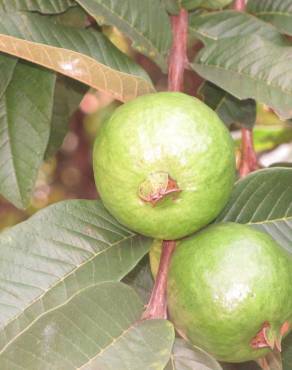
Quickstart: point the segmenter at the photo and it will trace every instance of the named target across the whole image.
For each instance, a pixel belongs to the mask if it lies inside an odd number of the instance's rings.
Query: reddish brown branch
[[[245,9],[246,3],[245,5],[245,0],[235,0],[233,6],[234,10],[240,11],[244,11]]]
[[[162,251],[159,266],[158,273],[156,277],[155,285],[152,292],[151,297],[146,310],[143,315],[142,319],[159,319],[157,318],[166,319],[167,317],[167,303],[166,298],[167,280],[168,272],[172,254],[174,250],[176,245],[176,241],[163,241],[162,247]]]
[[[179,15],[175,16],[171,16],[172,29],[173,35],[173,40],[172,47],[170,52],[169,61],[168,88],[169,91],[183,91],[183,86],[184,70],[187,64],[187,41],[188,19],[188,13],[185,9],[181,9]]]
[[[251,172],[256,170],[258,167],[257,159],[253,143],[253,132],[251,129],[243,128],[241,130],[242,136],[241,157],[241,159],[239,167],[239,171],[240,177],[243,177],[247,175]]]
[[[169,58],[168,90],[171,91],[182,91],[183,89],[184,72],[187,62],[187,41],[188,19],[188,12],[182,8],[179,15],[171,17],[172,30],[173,34],[173,42]],[[142,319],[156,319],[160,318],[165,319],[167,318],[167,277],[172,254],[177,242],[164,240],[162,246],[162,250],[158,272],[153,290],[147,308],[142,317]]]
[[[253,133],[252,129],[242,128],[241,131],[242,136],[241,157],[239,168],[240,177],[243,177],[247,175],[258,168],[256,153],[254,148],[253,139]],[[240,11],[244,11],[246,6],[246,0],[235,0],[233,4],[234,10]]]

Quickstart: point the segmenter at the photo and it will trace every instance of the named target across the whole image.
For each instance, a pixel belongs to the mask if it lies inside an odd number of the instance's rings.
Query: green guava
[[[103,127],[96,139],[93,155],[93,164],[96,186],[103,203],[110,213],[123,225],[141,234],[162,239],[177,239],[190,234],[211,222],[224,207],[232,189],[235,177],[235,158],[232,138],[224,125],[213,110],[197,99],[181,93],[161,92],[140,97],[125,104],[118,108]]]
[[[242,362],[259,358],[266,355],[273,348],[281,349],[281,339],[290,330],[292,322],[292,258],[267,234],[247,226],[233,223],[226,223],[213,225],[194,235],[178,243],[172,258],[168,279],[168,306],[170,318],[181,335],[211,354],[220,361],[233,362]]]

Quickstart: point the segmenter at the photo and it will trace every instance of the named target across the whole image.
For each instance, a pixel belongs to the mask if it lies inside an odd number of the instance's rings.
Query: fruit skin
[[[253,349],[250,344],[265,322],[269,322],[273,331],[279,333],[282,325],[287,321],[291,324],[292,310],[291,257],[268,235],[245,225],[227,223],[213,225],[179,243],[173,255],[168,278],[168,306],[170,317],[178,331],[188,338],[192,343],[207,351],[219,360],[229,362],[242,362],[262,357],[268,353],[269,349]]]
[[[203,103],[197,99],[181,93],[163,92],[143,96],[129,102],[118,108],[103,127],[95,142],[93,157],[93,165],[97,189],[106,208],[120,223],[141,234],[162,239],[177,239],[190,234],[211,222],[223,208],[230,195],[235,177],[235,163],[233,142],[228,131],[215,113]],[[139,189],[142,183],[152,175],[160,172],[167,173],[178,185],[180,192],[166,197],[154,205],[139,198]]]

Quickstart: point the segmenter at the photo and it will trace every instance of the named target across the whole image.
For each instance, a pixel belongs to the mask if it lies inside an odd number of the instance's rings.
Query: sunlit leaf
[[[76,2],[73,0],[49,0],[51,1],[45,0],[0,0],[0,11],[9,11],[13,12],[22,11],[39,12],[45,14],[52,14],[61,13],[65,11],[71,7],[76,6]]]
[[[153,87],[145,71],[122,53],[99,32],[89,29],[79,29],[56,24],[50,19],[36,14],[20,13],[0,13],[1,18],[0,29],[0,51],[28,60],[78,80],[94,88],[111,93],[115,97],[120,100],[125,101],[146,93],[153,91]]]

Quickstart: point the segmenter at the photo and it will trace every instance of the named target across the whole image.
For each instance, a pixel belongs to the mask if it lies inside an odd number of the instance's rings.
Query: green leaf
[[[149,263],[149,257],[147,254],[139,263],[123,280],[126,284],[130,285],[138,294],[144,303],[147,304],[150,298],[153,286],[153,279]]]
[[[249,0],[247,4],[247,11],[251,13],[265,21],[271,23],[283,33],[290,35],[292,35],[292,4],[291,0]]]
[[[28,220],[3,232],[0,237],[0,351],[14,341],[36,321],[42,316],[69,300],[72,296],[86,288],[105,281],[118,281],[131,271],[149,249],[151,240],[135,234],[121,226],[104,208],[101,202],[82,200],[74,200],[57,203],[39,212]]]
[[[11,57],[11,56],[0,53],[0,72],[1,70],[0,79],[0,99],[5,92],[5,91],[13,76],[14,70],[17,63],[17,58]]]
[[[283,369],[284,370],[292,370],[292,334],[291,334],[283,341],[282,350]]]
[[[88,15],[82,7],[78,6],[75,6],[70,8],[66,11],[60,14],[55,15],[51,15],[50,17],[55,23],[64,25],[65,26],[73,27],[78,28],[84,28],[88,27]]]
[[[0,12],[4,11],[5,12],[10,12],[8,11],[15,12],[20,11],[39,12],[45,14],[56,14],[61,13],[65,11],[71,7],[76,6],[76,2],[73,0],[56,0],[52,1],[44,0],[0,0]]]
[[[198,55],[196,59],[192,64],[193,69],[203,77],[224,89],[239,99],[243,99],[252,98],[271,107],[283,118],[287,118],[292,117],[291,101],[292,97],[292,66],[291,62],[292,56],[292,47],[275,44],[257,35],[250,35],[243,37],[233,37],[220,40],[205,47]]]
[[[45,158],[48,158],[54,154],[58,150],[62,143],[69,128],[69,120],[71,116],[77,108],[85,93],[87,89],[85,85],[82,84],[77,81],[70,79],[66,77],[59,77],[56,84],[54,98],[54,102],[49,140],[45,155]]]
[[[256,34],[268,40],[280,43],[284,40],[282,35],[278,32],[276,28],[264,22],[249,14],[232,10],[225,10],[225,11],[201,13],[201,14],[194,13],[190,15],[189,22],[189,29],[190,33],[199,38],[205,43],[217,41],[220,39],[228,38],[238,36],[243,37],[243,36]]]
[[[42,162],[49,138],[53,99],[53,94],[55,83],[55,74],[49,71],[30,64],[18,62],[14,70],[13,76],[5,92],[0,100],[0,159],[0,193],[17,207],[24,208],[28,205],[37,175],[40,166]]]
[[[222,368],[216,360],[204,351],[197,347],[193,346],[189,344],[185,341],[181,339],[176,339],[170,361],[164,370],[222,370]]]
[[[21,369],[26,370],[38,369],[65,370],[73,370],[77,369],[88,370],[96,369],[121,370],[162,369],[169,357],[174,338],[174,331],[172,326],[167,320],[160,320],[138,321],[144,308],[141,302],[133,290],[121,283],[104,283],[81,290],[63,304],[46,313],[32,324],[28,329],[21,333],[14,341],[10,342],[0,354],[0,362],[1,370]]]
[[[155,0],[148,0],[144,2],[140,0],[125,0],[121,1],[109,0],[76,0],[89,14],[95,18],[100,25],[105,24],[115,26],[129,38],[133,43],[132,45],[136,50],[152,59],[166,72],[167,67],[167,57],[171,44],[171,28],[169,18],[159,1]]]
[[[197,8],[217,9],[221,9],[225,7],[230,4],[233,0],[180,0],[181,6],[189,10],[193,10]]]
[[[173,15],[178,15],[178,14],[180,11],[180,7],[179,0],[161,0],[162,5],[165,7],[166,11]]]
[[[238,181],[227,205],[215,222],[225,222],[230,221],[250,225],[271,235],[279,244],[292,253],[292,168],[279,168],[275,167],[257,171]]]
[[[46,17],[37,14],[25,13],[0,13],[1,18],[0,29],[0,51],[31,61],[70,77],[99,90],[109,92],[116,98],[123,101],[135,98],[136,96],[155,91],[148,76],[144,70],[121,52],[101,33],[92,29],[80,29],[56,24]]]
[[[204,102],[214,110],[219,116],[226,125],[229,126],[234,123],[238,123],[245,127],[250,128],[254,126],[256,117],[256,104],[254,100],[250,99],[244,100],[240,100],[213,84],[209,82],[204,82],[200,88],[198,92],[202,97]]]

